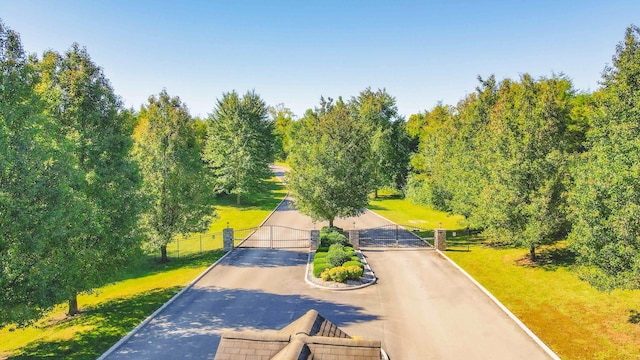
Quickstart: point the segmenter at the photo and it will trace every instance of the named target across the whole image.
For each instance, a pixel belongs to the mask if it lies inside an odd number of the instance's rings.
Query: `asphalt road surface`
[[[380,341],[392,359],[548,359],[549,355],[474,284],[437,252],[428,248],[401,249],[367,249],[364,253],[378,278],[377,284],[359,290],[334,291],[315,288],[304,282],[307,254],[306,249],[265,249],[241,248],[235,250],[169,306],[109,355],[107,359],[205,359],[214,357],[222,331],[234,330],[279,329],[311,309],[315,309],[350,335]],[[311,219],[295,211],[290,202],[284,202],[283,207],[269,218],[266,224],[302,228],[320,228],[322,224],[313,224]],[[352,226],[363,228],[384,225],[389,223],[371,212],[360,217],[337,221],[336,225],[348,229]]]

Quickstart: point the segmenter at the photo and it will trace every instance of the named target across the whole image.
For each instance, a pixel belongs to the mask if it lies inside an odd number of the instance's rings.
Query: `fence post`
[[[397,223],[395,226],[395,233],[396,247],[400,246],[399,245],[399,231]]]
[[[349,230],[349,241],[353,246],[354,249],[359,249],[360,241],[359,237],[360,231],[358,230]]]
[[[310,250],[313,251],[317,250],[318,246],[319,246],[320,236],[320,231],[318,230],[311,230],[310,233]]]
[[[233,250],[234,246],[234,232],[233,228],[226,228],[224,229],[223,230],[223,245],[224,251],[228,252]]]
[[[446,250],[446,245],[447,247],[446,240],[446,230],[441,228],[437,228],[439,229],[435,229],[434,234],[435,235],[434,240],[434,245],[436,249],[442,251]]]
[[[273,226],[271,225],[269,226],[270,238],[270,247],[271,249],[275,248],[273,246]]]

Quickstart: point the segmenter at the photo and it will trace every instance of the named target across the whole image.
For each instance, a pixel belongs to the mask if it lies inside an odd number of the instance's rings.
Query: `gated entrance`
[[[411,227],[407,227],[394,224],[387,225],[368,229],[361,229],[359,234],[361,247],[406,247],[410,248],[415,247],[429,247],[433,246],[427,240],[433,240],[433,231]]]
[[[236,230],[234,232],[234,247],[240,247],[265,248],[304,248],[310,246],[310,231],[282,226],[269,225],[260,227]]]

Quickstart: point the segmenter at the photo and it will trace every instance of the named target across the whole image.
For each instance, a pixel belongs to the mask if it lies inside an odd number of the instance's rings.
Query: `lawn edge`
[[[113,353],[123,344],[136,334],[139,330],[150,322],[166,308],[176,300],[184,293],[190,289],[201,279],[215,267],[233,251],[230,251],[226,253],[194,279],[181,290],[150,315],[122,338],[99,357],[97,360],[101,360],[105,359]]]
[[[561,360],[561,358],[552,350],[516,316],[505,306],[491,293],[461,267],[440,250],[436,249],[434,250],[441,255],[472,282],[487,296],[509,317],[553,359],[556,360]]]

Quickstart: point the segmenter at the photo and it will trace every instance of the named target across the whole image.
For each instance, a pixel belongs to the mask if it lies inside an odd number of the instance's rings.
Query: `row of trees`
[[[10,323],[27,324],[58,303],[68,301],[70,315],[78,312],[77,295],[112,281],[120,269],[128,265],[145,247],[161,251],[161,261],[167,261],[166,245],[177,235],[206,230],[213,218],[215,195],[222,193],[236,194],[239,202],[241,195],[261,189],[271,176],[268,166],[275,152],[273,122],[268,116],[268,108],[256,93],[250,92],[241,97],[235,92],[224,94],[206,122],[193,118],[178,97],[172,97],[165,91],[150,97],[138,112],[125,109],[100,68],[94,64],[86,50],[75,44],[64,55],[49,50],[42,57],[26,56],[18,34],[0,22],[0,326]]]
[[[538,246],[569,237],[571,246],[585,266],[583,275],[595,285],[602,288],[627,287],[640,288],[640,177],[638,173],[640,122],[638,114],[640,94],[640,30],[636,27],[629,27],[623,43],[619,44],[611,66],[605,69],[601,89],[593,93],[576,93],[570,80],[562,75],[537,79],[525,74],[517,81],[507,79],[499,82],[493,77],[480,81],[477,91],[463,99],[457,106],[439,105],[426,113],[412,116],[407,124],[408,133],[419,137],[419,150],[412,158],[408,194],[413,200],[433,205],[440,209],[465,215],[471,226],[483,229],[487,235],[498,241],[529,248],[534,261]]]

